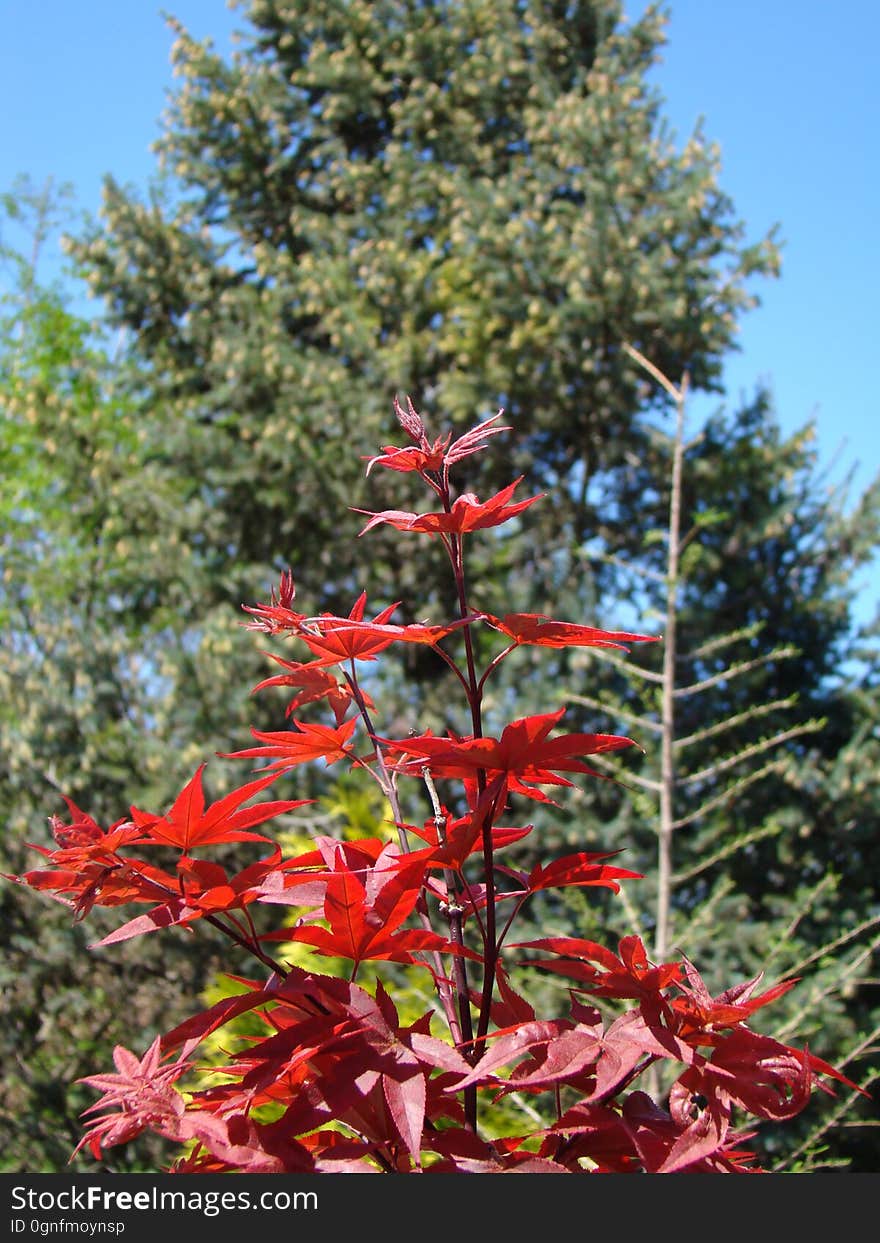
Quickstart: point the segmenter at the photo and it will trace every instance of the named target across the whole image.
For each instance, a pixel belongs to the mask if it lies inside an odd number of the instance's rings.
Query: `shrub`
[[[565,709],[512,720],[494,737],[484,731],[483,694],[495,670],[519,647],[622,647],[653,638],[528,614],[489,615],[470,608],[464,552],[470,534],[516,520],[541,498],[514,499],[519,479],[484,501],[452,490],[451,471],[504,430],[497,415],[460,436],[431,439],[410,400],[394,408],[409,445],[384,448],[367,466],[417,474],[434,496],[437,509],[424,513],[390,510],[369,514],[361,535],[380,525],[441,542],[450,563],[458,614],[446,623],[396,625],[394,604],[367,620],[365,593],[346,616],[298,613],[293,575],[286,571],[268,603],[246,606],[251,630],[296,640],[306,660],[270,655],[282,670],[259,685],[291,688],[286,729],[253,732],[254,744],[225,758],[268,761],[255,778],[206,805],[202,764],[164,815],[136,808],[105,830],[68,799],[69,820],[52,819],[56,849],[39,848],[50,864],[12,879],[53,895],[82,920],[94,906],[148,906],[97,943],[103,947],[168,928],[208,923],[251,957],[260,975],[234,978],[235,991],[155,1040],[141,1057],[117,1046],[114,1071],[82,1080],[99,1092],[79,1143],[100,1160],[105,1150],[149,1130],[183,1147],[174,1172],[752,1172],[761,1167],[747,1145],[762,1121],[793,1118],[830,1079],[855,1087],[828,1063],[750,1028],[751,1015],[793,987],[793,979],[759,990],[761,975],[713,996],[687,958],[653,964],[640,937],[628,935],[613,949],[574,935],[511,941],[517,916],[534,894],[569,887],[618,889],[638,877],[606,853],[582,850],[523,869],[504,862],[535,829],[503,823],[506,813],[534,801],[553,804],[546,789],[571,787],[570,774],[599,778],[584,758],[630,748],[634,740],[619,735],[559,732]],[[294,767],[322,760],[364,770],[376,781],[392,812],[391,834],[345,840],[316,833],[309,849],[290,858],[255,828],[304,806],[305,800],[258,798]],[[426,645],[444,661],[469,718],[470,732],[380,734],[364,668],[394,644]],[[547,972],[568,982],[567,1011],[539,1018],[514,973]],[[402,1020],[394,995],[395,969],[372,964],[392,964],[425,974],[434,1003],[413,1019]],[[206,1038],[248,1015],[247,1040],[204,1080]],[[267,851],[238,873],[201,853],[241,842]],[[497,650],[480,669],[473,635],[482,626],[497,636]],[[254,914],[277,907],[292,919],[262,931]],[[283,945],[308,948],[315,970],[284,960]],[[321,958],[347,964],[344,976],[320,973]],[[521,1120],[514,1133],[498,1134],[492,1120]],[[313,703],[327,709],[333,722],[310,720]],[[369,982],[368,967],[389,975]]]

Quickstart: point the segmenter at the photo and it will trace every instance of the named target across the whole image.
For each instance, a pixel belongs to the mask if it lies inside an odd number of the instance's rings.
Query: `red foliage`
[[[462,536],[516,517],[540,498],[511,501],[519,480],[482,503],[470,493],[453,498],[449,470],[505,430],[493,418],[458,437],[430,438],[410,400],[394,407],[411,446],[386,446],[367,466],[418,474],[441,503],[434,513],[385,511],[371,515],[364,532],[380,524],[441,537],[449,557],[460,605],[459,616],[442,624],[395,625],[393,604],[365,622],[365,592],[346,616],[299,614],[289,571],[267,604],[248,606],[249,628],[301,642],[310,657],[303,662],[269,654],[283,671],[258,685],[293,687],[286,731],[251,731],[257,744],[231,756],[269,761],[256,778],[206,806],[200,766],[164,815],[133,808],[105,831],[68,799],[69,825],[52,817],[56,849],[36,848],[52,865],[11,879],[51,894],[82,918],[96,905],[150,904],[98,943],[107,946],[164,928],[207,921],[269,972],[259,980],[235,978],[240,989],[153,1042],[142,1058],[117,1047],[114,1072],[82,1080],[103,1095],[87,1112],[83,1146],[96,1157],[148,1129],[188,1148],[174,1172],[734,1172],[759,1171],[756,1153],[742,1147],[763,1121],[790,1119],[829,1081],[856,1087],[825,1061],[749,1028],[750,1018],[796,984],[785,979],[756,994],[760,976],[713,996],[688,959],[653,964],[639,936],[624,937],[616,951],[577,936],[547,937],[504,947],[509,928],[522,906],[538,891],[568,886],[618,888],[639,874],[606,862],[611,854],[584,850],[518,870],[495,857],[533,832],[499,823],[513,798],[550,802],[541,786],[571,787],[567,774],[596,775],[582,757],[629,748],[633,740],[613,734],[553,733],[565,710],[514,719],[495,739],[483,733],[482,704],[486,677],[520,645],[620,647],[652,637],[515,612],[500,618],[468,609]],[[252,801],[290,769],[317,761],[351,763],[370,772],[392,807],[397,839],[344,841],[319,835],[306,853],[285,859],[279,847],[234,874],[193,850],[271,840],[250,830],[304,805],[304,800]],[[396,643],[429,644],[447,661],[463,691],[472,733],[384,738],[372,726],[375,705],[358,682],[357,667]],[[193,1055],[211,1034],[249,1012],[265,1029],[217,1070],[218,1086],[182,1092],[176,1082],[200,1068]],[[427,969],[438,1001],[406,1024],[380,981],[368,988],[363,965],[378,960]],[[530,952],[524,966],[564,976],[571,984],[568,1014],[542,1020],[511,984],[506,951]],[[482,1109],[510,1093],[553,1099],[542,1127],[524,1112],[522,1132],[491,1140],[481,1133]],[[268,953],[274,942],[294,943],[349,964],[349,980],[288,965]],[[401,775],[418,779],[434,813],[417,826],[403,816],[398,787]],[[470,631],[486,624],[510,642],[479,674]],[[259,934],[249,912],[255,905],[295,907],[295,922]],[[653,1099],[637,1082],[658,1061],[675,1067],[665,1099]],[[163,871],[133,853],[159,845],[180,850],[174,872]],[[456,781],[466,812],[454,816],[439,800],[434,781]],[[334,724],[300,720],[292,712],[326,703]],[[618,1014],[606,1022],[591,999],[613,1002]],[[463,638],[467,660],[460,665],[447,647]]]
[[[627,643],[656,641],[658,637],[626,632],[611,632],[572,623],[557,621],[538,614],[507,614],[502,618],[486,615],[485,619],[490,626],[511,638],[516,645],[537,645],[556,648],[592,646],[621,648],[627,650]]]
[[[558,774],[563,771],[600,775],[574,757],[611,751],[634,745],[631,739],[614,735],[590,734],[565,734],[550,738],[550,730],[560,721],[565,709],[556,712],[524,718],[507,725],[498,740],[489,737],[437,738],[429,734],[397,741],[384,740],[389,753],[415,758],[400,764],[401,771],[417,774],[427,762],[433,776],[464,779],[479,773],[503,775],[508,790],[541,801],[548,801],[545,795],[534,787],[543,784],[571,786],[571,782]]]
[[[389,510],[371,514],[369,521],[361,531],[362,535],[379,525],[388,524],[399,530],[426,533],[432,535],[458,535],[499,525],[517,515],[541,498],[534,496],[525,500],[511,503],[514,491],[521,481],[521,477],[484,502],[480,502],[474,494],[462,494],[444,511],[421,514],[407,511]]]
[[[235,790],[205,809],[202,782],[203,764],[181,792],[166,816],[155,816],[131,807],[132,820],[150,842],[176,846],[185,851],[198,846],[248,840],[269,840],[260,835],[244,831],[252,825],[263,823],[277,815],[303,805],[307,800],[280,800],[244,808],[240,805],[253,797],[274,781],[276,774],[265,776]]]

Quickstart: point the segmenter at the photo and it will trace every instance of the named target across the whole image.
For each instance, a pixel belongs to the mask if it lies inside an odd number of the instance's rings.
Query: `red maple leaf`
[[[243,605],[244,611],[250,613],[256,620],[247,624],[247,629],[258,630],[271,634],[278,633],[297,628],[305,620],[307,615],[294,611],[291,607],[296,595],[295,583],[290,569],[283,572],[277,593],[272,588],[269,604]]]
[[[50,816],[50,828],[59,847],[68,852],[67,858],[79,857],[93,859],[107,853],[115,853],[120,846],[132,844],[140,835],[129,819],[119,819],[105,832],[92,817],[83,811],[68,796],[62,796],[71,814],[71,824],[65,824],[59,816]]]
[[[799,1113],[808,1102],[814,1084],[831,1096],[834,1091],[818,1077],[824,1075],[867,1097],[871,1095],[822,1059],[804,1050],[785,1045],[771,1037],[751,1030],[742,1023],[726,1034],[713,1050],[708,1063],[703,1063],[704,1086],[714,1077],[717,1091],[756,1116],[776,1120],[792,1117]]]
[[[280,869],[282,862],[281,850],[277,846],[271,855],[247,866],[236,874],[230,876],[222,865],[210,861],[185,857],[179,861],[177,869],[181,879],[184,896],[187,902],[204,914],[241,908],[262,898],[266,877]]]
[[[682,995],[670,1000],[677,1034],[693,1043],[716,1043],[718,1030],[735,1026],[747,1020],[754,1012],[788,992],[797,982],[797,978],[781,981],[758,996],[752,995],[763,977],[762,973],[713,997],[693,964],[683,955],[682,962],[687,982],[678,981]]]
[[[296,595],[292,575],[287,570],[283,575],[277,596],[273,588],[270,604],[243,607],[258,620],[248,624],[248,628],[262,631],[269,634],[291,633],[303,640],[320,659],[314,665],[331,665],[347,659],[371,659],[393,640],[378,630],[372,637],[368,626],[361,631],[366,602],[366,592],[361,593],[347,617],[328,613],[312,616],[293,610],[290,606]],[[380,625],[389,619],[397,607],[396,603],[379,612],[373,624]],[[347,646],[344,638],[333,639],[337,632],[350,633],[353,647]],[[361,633],[375,640],[359,642],[356,636]]]
[[[75,920],[83,919],[94,906],[113,907],[131,902],[152,902],[165,897],[174,886],[174,877],[163,871],[138,861],[116,856],[106,861],[78,861],[74,864],[51,869],[35,869],[9,879],[41,891],[47,891],[57,901],[73,908]]]
[[[176,846],[187,852],[197,846],[238,841],[268,841],[263,835],[246,832],[249,827],[306,804],[309,800],[276,800],[245,808],[240,806],[273,782],[278,773],[262,777],[231,792],[206,808],[202,781],[203,763],[177,797],[170,811],[163,816],[156,816],[131,807],[132,820],[149,842]]]
[[[683,967],[679,961],[656,965],[650,962],[642,940],[637,936],[623,937],[618,944],[619,956],[604,946],[590,940],[561,936],[518,943],[518,948],[531,948],[544,950],[560,955],[560,959],[535,961],[530,965],[539,966],[590,986],[590,991],[599,996],[634,999],[655,1003],[663,988],[682,979]]]
[[[537,645],[555,648],[591,646],[625,648],[627,643],[657,641],[657,637],[636,633],[606,631],[573,623],[556,621],[543,615],[512,613],[500,618],[487,614],[484,619],[494,628],[510,637],[516,645]]]
[[[330,665],[353,660],[374,660],[376,655],[390,645],[395,640],[383,627],[399,605],[395,602],[378,613],[372,623],[361,625],[366,603],[366,592],[363,592],[354,605],[348,617],[327,614],[311,619],[297,629],[297,635],[317,658],[313,665]]]
[[[57,868],[75,875],[89,865],[116,866],[121,860],[118,852],[120,848],[143,840],[143,833],[128,819],[121,819],[105,831],[70,799],[63,796],[72,814],[71,824],[65,824],[58,815],[51,816],[49,823],[58,848],[53,849],[30,843],[29,847],[53,862]],[[42,873],[32,872],[19,876],[9,876],[3,873],[8,878],[40,888],[50,887],[25,878],[39,877]]]
[[[54,865],[50,868],[29,870],[21,875],[3,874],[7,879],[50,894],[55,900],[73,908],[75,920],[83,919],[95,905],[110,907],[136,901],[157,901],[175,887],[175,878],[165,872],[118,853],[122,847],[146,841],[144,833],[129,820],[119,820],[106,831],[65,796],[66,802],[72,814],[72,824],[64,824],[58,816],[51,816],[50,823],[58,848],[52,849],[36,845],[30,846]]]
[[[94,944],[91,948],[103,947],[176,925],[189,925],[206,916],[243,908],[251,903],[265,900],[267,876],[278,875],[283,885],[281,851],[277,845],[273,853],[230,877],[219,863],[182,856],[177,865],[178,891],[164,894],[164,900],[151,910],[130,920]]]
[[[450,440],[450,435],[437,439],[425,449],[412,446],[401,448],[389,445],[383,447],[381,453],[368,460],[366,473],[368,476],[375,465],[380,465],[389,469],[401,472],[436,473],[442,468],[445,452]]]
[[[419,859],[401,859],[395,846],[387,846],[372,867],[350,867],[343,843],[332,842],[330,861],[332,874],[327,880],[324,914],[330,928],[304,926],[294,929],[289,939],[307,943],[322,954],[347,958],[357,963],[367,959],[379,959],[415,963],[414,953],[425,950],[451,950],[455,948],[439,934],[423,929],[397,930],[416,905],[424,877],[424,862]]]
[[[574,886],[580,887],[603,886],[619,893],[620,887],[618,881],[622,879],[643,879],[641,874],[621,868],[601,864],[600,860],[612,857],[619,851],[606,852],[579,852],[559,858],[546,865],[538,864],[528,874],[508,869],[504,870],[522,880],[527,893],[531,894],[543,889]]]
[[[353,512],[370,514],[370,519],[361,531],[361,535],[381,524],[388,524],[400,530],[421,532],[436,535],[455,535],[499,525],[520,513],[541,498],[540,494],[519,502],[510,503],[515,489],[522,480],[522,476],[483,503],[473,494],[468,493],[460,496],[453,502],[449,511],[422,514],[406,511],[389,510],[376,513],[358,509]]]
[[[423,421],[408,396],[405,411],[395,396],[394,410],[400,424],[414,442],[413,446],[403,448],[384,446],[381,454],[369,459],[366,474],[370,474],[373,466],[378,465],[400,472],[416,472],[424,477],[435,476],[455,463],[481,450],[491,437],[511,428],[493,426],[501,416],[502,412],[477,425],[450,443],[451,433],[429,442]],[[433,479],[426,480],[433,485]]]
[[[480,613],[472,613],[464,617],[443,624],[415,623],[400,625],[385,623],[378,618],[372,622],[357,622],[344,619],[332,619],[337,623],[333,631],[334,640],[351,643],[355,659],[363,659],[359,651],[379,652],[394,642],[412,643],[436,647],[442,639],[462,628],[483,619],[484,615]],[[331,662],[318,661],[310,663],[309,668]],[[371,639],[377,640],[376,647],[372,646]],[[352,637],[345,639],[350,631]]]
[[[427,763],[433,776],[466,778],[481,770],[491,774],[504,774],[510,790],[539,801],[550,801],[536,786],[543,784],[571,786],[572,782],[558,774],[564,771],[602,776],[575,757],[606,752],[634,745],[631,739],[615,735],[572,733],[549,737],[551,731],[564,714],[564,708],[554,713],[531,716],[517,720],[505,727],[499,740],[489,737],[439,738],[429,734],[403,740],[386,740],[389,750],[411,758],[401,765],[402,771],[416,773]]]
[[[351,758],[352,752],[348,744],[357,722],[355,717],[335,728],[318,723],[309,724],[293,719],[291,730],[267,732],[251,729],[252,736],[267,745],[224,754],[226,758],[251,758],[274,757],[268,768],[278,772],[318,759],[324,759],[329,766],[342,758]]]
[[[267,656],[289,672],[264,679],[252,688],[252,694],[271,686],[287,686],[303,688],[288,702],[285,715],[290,716],[295,710],[307,704],[326,699],[334,714],[336,726],[341,724],[354,700],[353,692],[347,683],[341,683],[326,667],[323,661],[302,663],[286,660],[274,653],[266,652]],[[368,708],[374,707],[372,698],[361,690],[362,703]]]
[[[426,866],[432,868],[447,868],[460,872],[465,861],[481,848],[484,813],[479,808],[461,818],[448,818],[443,834],[438,834],[436,819],[427,820],[423,826],[405,825],[406,829],[432,844],[427,849],[410,852],[414,856],[424,860]],[[493,825],[491,831],[493,852],[523,839],[532,832],[534,826],[508,827]]]
[[[532,1065],[515,1069],[511,1076],[510,1087],[532,1086],[542,1089],[563,1082],[594,1064],[601,1053],[601,1028],[573,1023],[567,1020],[534,1021],[518,1022],[513,1027],[490,1033],[491,1043],[476,1065],[455,1085],[456,1089],[472,1084],[494,1084],[507,1086],[506,1081],[498,1078],[494,1071],[527,1054]]]
[[[104,1093],[97,1102],[85,1110],[83,1116],[102,1114],[89,1122],[85,1133],[71,1156],[71,1161],[86,1144],[96,1159],[101,1160],[104,1148],[128,1141],[149,1128],[170,1139],[178,1141],[183,1138],[182,1120],[185,1112],[185,1099],[172,1085],[189,1069],[187,1048],[169,1065],[161,1066],[161,1041],[158,1035],[141,1060],[121,1045],[114,1047],[113,1058],[117,1073],[99,1074],[77,1080]]]

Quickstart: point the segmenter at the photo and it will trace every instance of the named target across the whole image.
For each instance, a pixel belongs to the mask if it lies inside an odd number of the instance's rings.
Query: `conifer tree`
[[[174,23],[176,89],[158,151],[166,183],[145,201],[108,179],[101,222],[75,250],[114,322],[128,330],[151,371],[144,404],[160,407],[182,471],[199,481],[212,513],[206,548],[216,586],[245,598],[266,586],[265,566],[282,552],[309,569],[302,583],[318,603],[341,602],[351,566],[335,528],[335,501],[361,505],[366,495],[341,442],[369,456],[391,431],[391,397],[408,393],[455,426],[503,405],[516,461],[485,459],[486,486],[525,472],[532,487],[567,484],[620,455],[640,399],[638,372],[619,344],[629,339],[673,375],[687,362],[697,389],[716,384],[740,314],[752,301],[750,276],[775,273],[777,256],[771,237],[747,245],[733,206],[720,187],[718,153],[698,132],[679,145],[665,130],[659,94],[647,79],[663,41],[663,19],[655,7],[628,25],[616,0],[430,0],[350,0],[252,0],[238,52],[228,61]],[[395,599],[411,597],[408,567],[378,540],[373,578]],[[546,545],[560,542],[564,524],[589,516],[561,499],[538,534]]]
[[[880,534],[880,480],[851,508],[818,477],[809,426],[785,441],[780,435],[765,392],[732,416],[719,415],[689,441],[686,424],[687,376],[676,385],[635,350],[630,351],[668,396],[676,412],[674,431],[650,425],[641,457],[632,454],[627,485],[615,480],[616,518],[603,529],[600,572],[611,570],[623,595],[626,561],[630,598],[653,604],[663,644],[628,657],[598,649],[589,656],[594,688],[576,699],[601,728],[626,726],[646,747],[642,768],[621,777],[629,789],[610,787],[595,809],[616,810],[604,833],[647,873],[648,882],[630,895],[629,924],[621,932],[653,930],[655,960],[677,951],[750,975],[761,967],[779,976],[804,973],[809,985],[782,1025],[809,1022],[811,1046],[870,1069],[880,1038],[880,1015],[871,991],[880,939],[876,879],[876,791],[868,773],[877,710],[871,654],[859,651],[851,615],[854,574],[876,551]],[[822,1168],[854,1160],[871,1169],[872,1140],[852,1141],[871,1114],[851,1100],[791,1131],[776,1156],[780,1168]],[[633,540],[635,512],[646,515],[646,500],[657,524]],[[845,790],[843,815],[830,806]],[[615,769],[600,756],[596,764],[611,776]],[[609,691],[617,698],[609,715]]]
[[[248,690],[219,704],[215,691],[223,663],[238,642],[242,668],[263,668],[229,608],[214,610],[194,647],[192,622],[203,579],[193,549],[199,526],[197,505],[185,501],[189,483],[175,473],[154,421],[137,410],[138,369],[127,355],[114,353],[107,332],[73,308],[79,290],[67,274],[51,284],[42,278],[43,254],[72,208],[63,187],[35,187],[22,177],[0,200],[0,389],[4,399],[0,427],[0,678],[0,871],[15,872],[27,863],[27,842],[49,842],[49,817],[65,811],[64,797],[93,804],[101,815],[115,816],[127,786],[143,799],[167,800],[189,767],[194,735],[206,718],[215,735],[236,743],[236,701],[242,730]],[[174,1010],[179,991],[196,988],[216,971],[215,946],[167,946],[161,956],[151,949],[124,974],[115,962],[83,952],[86,938],[59,909],[23,903],[17,887],[3,886],[0,899],[3,950],[0,961],[4,1022],[0,1028],[0,1169],[63,1170],[77,1139],[79,1113],[89,1098],[72,1082],[93,1060]],[[129,1161],[151,1163],[145,1149],[122,1157],[124,1169]]]

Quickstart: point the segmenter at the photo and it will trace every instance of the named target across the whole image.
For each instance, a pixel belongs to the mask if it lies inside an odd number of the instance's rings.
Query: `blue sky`
[[[771,385],[782,429],[790,431],[815,418],[820,461],[837,461],[833,478],[855,466],[854,488],[859,491],[880,471],[874,294],[880,283],[880,251],[876,223],[880,181],[880,112],[877,87],[880,3],[856,0],[834,7],[825,0],[671,0],[667,45],[653,79],[666,98],[665,114],[682,142],[702,117],[705,136],[721,145],[723,186],[754,239],[778,222],[784,243],[782,279],[759,284],[762,306],[743,318],[740,353],[729,360],[725,377],[731,401],[763,379]],[[0,114],[6,119],[0,153],[0,189],[6,189],[18,173],[73,183],[79,207],[96,211],[103,174],[144,187],[155,165],[150,149],[172,80],[169,59],[172,36],[153,0],[42,0],[0,0]],[[220,0],[166,0],[166,5],[197,37],[212,36],[222,50],[243,18]],[[866,575],[859,614],[872,614],[880,593],[880,575]],[[641,0],[626,0],[625,10],[635,17],[645,6]]]
[[[880,468],[880,415],[873,361],[877,354],[874,294],[880,275],[880,242],[877,235],[880,164],[877,42],[880,37],[880,7],[871,0],[853,0],[837,8],[821,0],[741,0],[735,3],[672,0],[668,43],[654,78],[667,98],[670,122],[684,137],[702,116],[705,133],[721,147],[722,183],[754,237],[778,222],[784,244],[781,280],[758,287],[763,305],[744,318],[740,342],[742,353],[730,360],[726,376],[731,397],[763,377],[771,382],[782,426],[792,429],[815,417],[824,460],[841,447],[843,463],[861,462],[856,480],[864,487]]]

